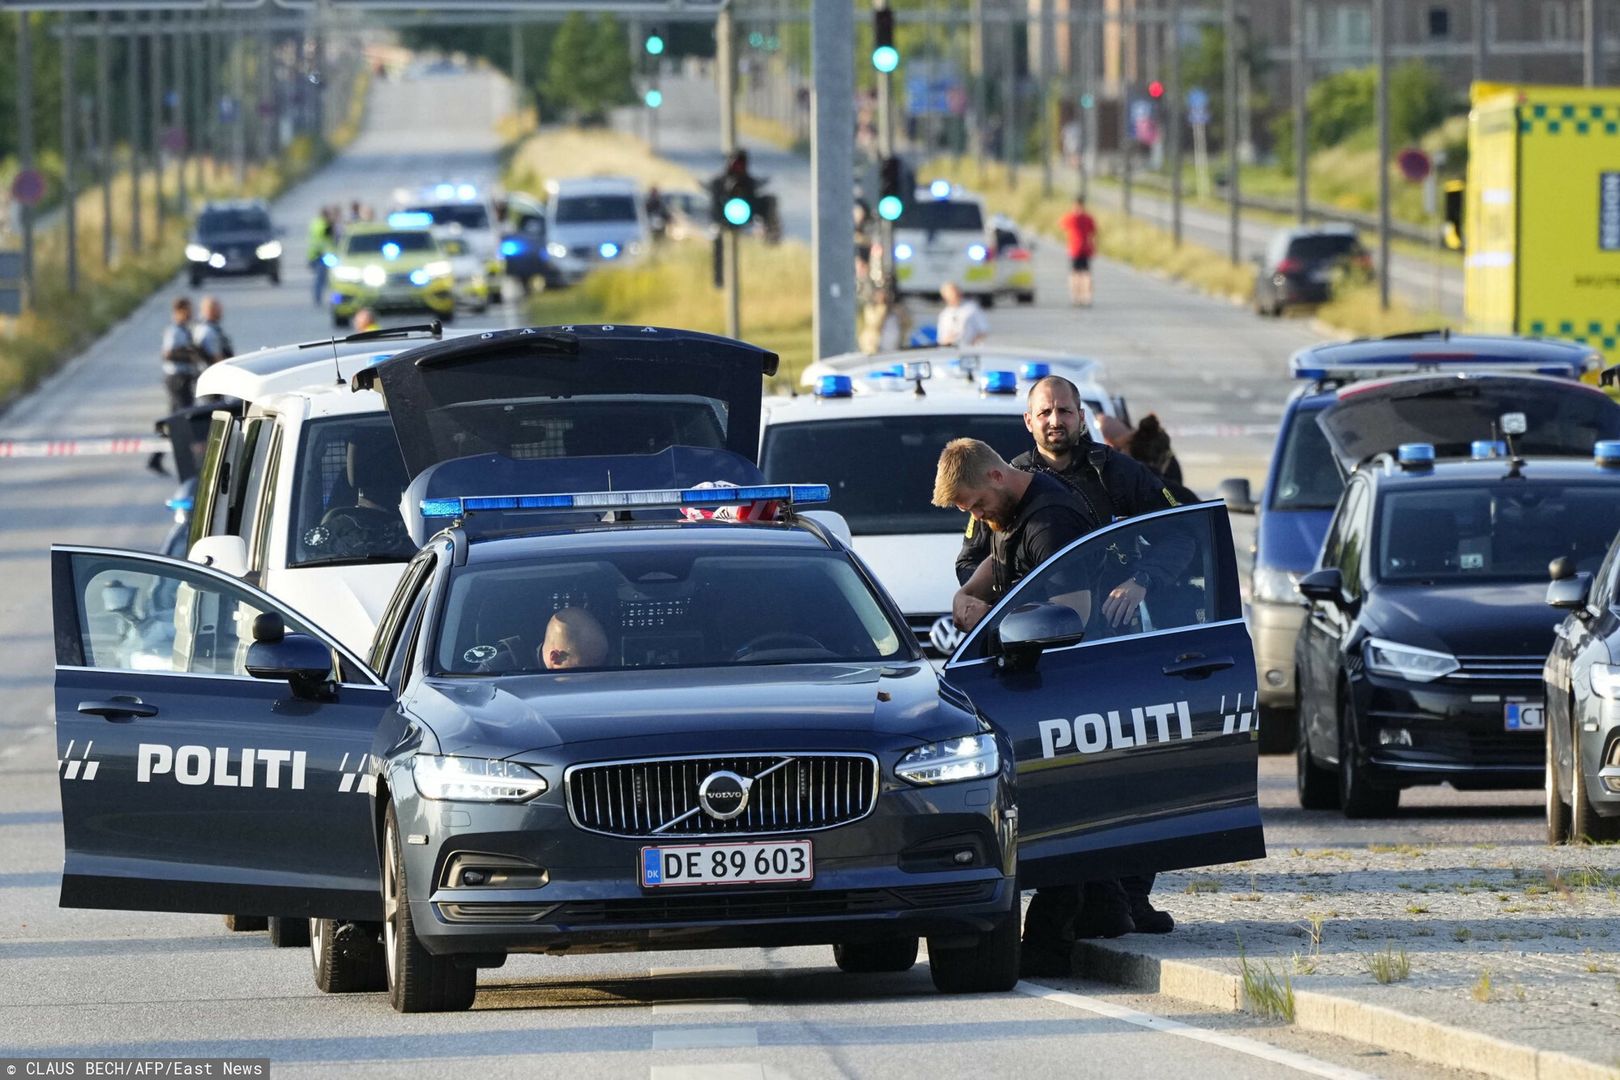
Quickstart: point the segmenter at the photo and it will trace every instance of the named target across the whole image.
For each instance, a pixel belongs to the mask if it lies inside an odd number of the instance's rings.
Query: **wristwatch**
[[[1152,575],[1145,569],[1139,568],[1132,574],[1132,579],[1145,590],[1150,588],[1152,584]]]

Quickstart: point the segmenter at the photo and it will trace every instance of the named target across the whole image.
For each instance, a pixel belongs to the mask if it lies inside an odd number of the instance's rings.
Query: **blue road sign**
[[[1203,125],[1210,123],[1210,101],[1208,92],[1196,87],[1189,90],[1186,97],[1188,123],[1195,125]]]

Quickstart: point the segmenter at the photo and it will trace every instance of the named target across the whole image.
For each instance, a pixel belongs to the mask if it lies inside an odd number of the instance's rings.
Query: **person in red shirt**
[[[1071,268],[1069,279],[1071,302],[1077,306],[1092,306],[1092,286],[1090,262],[1096,251],[1097,224],[1094,218],[1087,212],[1083,198],[1077,196],[1073,209],[1063,216],[1060,223],[1067,237]]]

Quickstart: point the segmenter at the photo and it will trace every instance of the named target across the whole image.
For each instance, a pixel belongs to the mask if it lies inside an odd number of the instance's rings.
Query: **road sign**
[[[1397,164],[1403,176],[1411,182],[1421,182],[1429,176],[1432,170],[1432,166],[1429,156],[1419,148],[1408,148],[1397,154]]]
[[[31,207],[38,204],[45,194],[45,181],[43,176],[38,170],[26,169],[16,173],[11,186],[11,196],[18,203],[24,206]]]
[[[1207,125],[1210,121],[1210,99],[1207,91],[1196,87],[1189,90],[1186,97],[1188,123],[1194,125]]]
[[[1146,99],[1137,99],[1130,102],[1129,115],[1132,124],[1139,124],[1152,118],[1153,106],[1151,101]]]

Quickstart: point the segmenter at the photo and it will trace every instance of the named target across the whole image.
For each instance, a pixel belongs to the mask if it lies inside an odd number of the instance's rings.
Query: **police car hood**
[[[411,707],[435,734],[441,753],[496,758],[534,754],[555,763],[612,757],[784,749],[891,749],[971,733],[976,721],[953,691],[942,697],[940,683],[927,663],[916,662],[884,667],[850,664],[731,665],[717,668],[657,669],[427,680]]]
[[[1440,585],[1382,585],[1371,592],[1360,621],[1368,633],[1387,640],[1464,657],[1511,657],[1544,656],[1553,646],[1555,630],[1565,614],[1546,605],[1546,581],[1483,585],[1465,582]]]
[[[423,345],[356,373],[353,389],[380,389],[408,468],[413,477],[437,463],[480,453],[496,453],[515,459],[656,452],[672,444],[724,449],[753,462],[758,454],[762,377],[777,372],[778,355],[736,340],[682,330],[637,326],[558,326],[490,332]]]
[[[1599,390],[1573,380],[1542,376],[1475,373],[1413,376],[1349,387],[1317,418],[1342,468],[1347,472],[1374,455],[1396,451],[1401,443],[1433,443],[1438,457],[1467,457],[1472,441],[1499,438],[1498,425],[1503,413],[1524,413],[1527,433],[1514,439],[1514,448],[1522,455],[1589,457],[1596,441],[1620,438],[1620,406]]]

